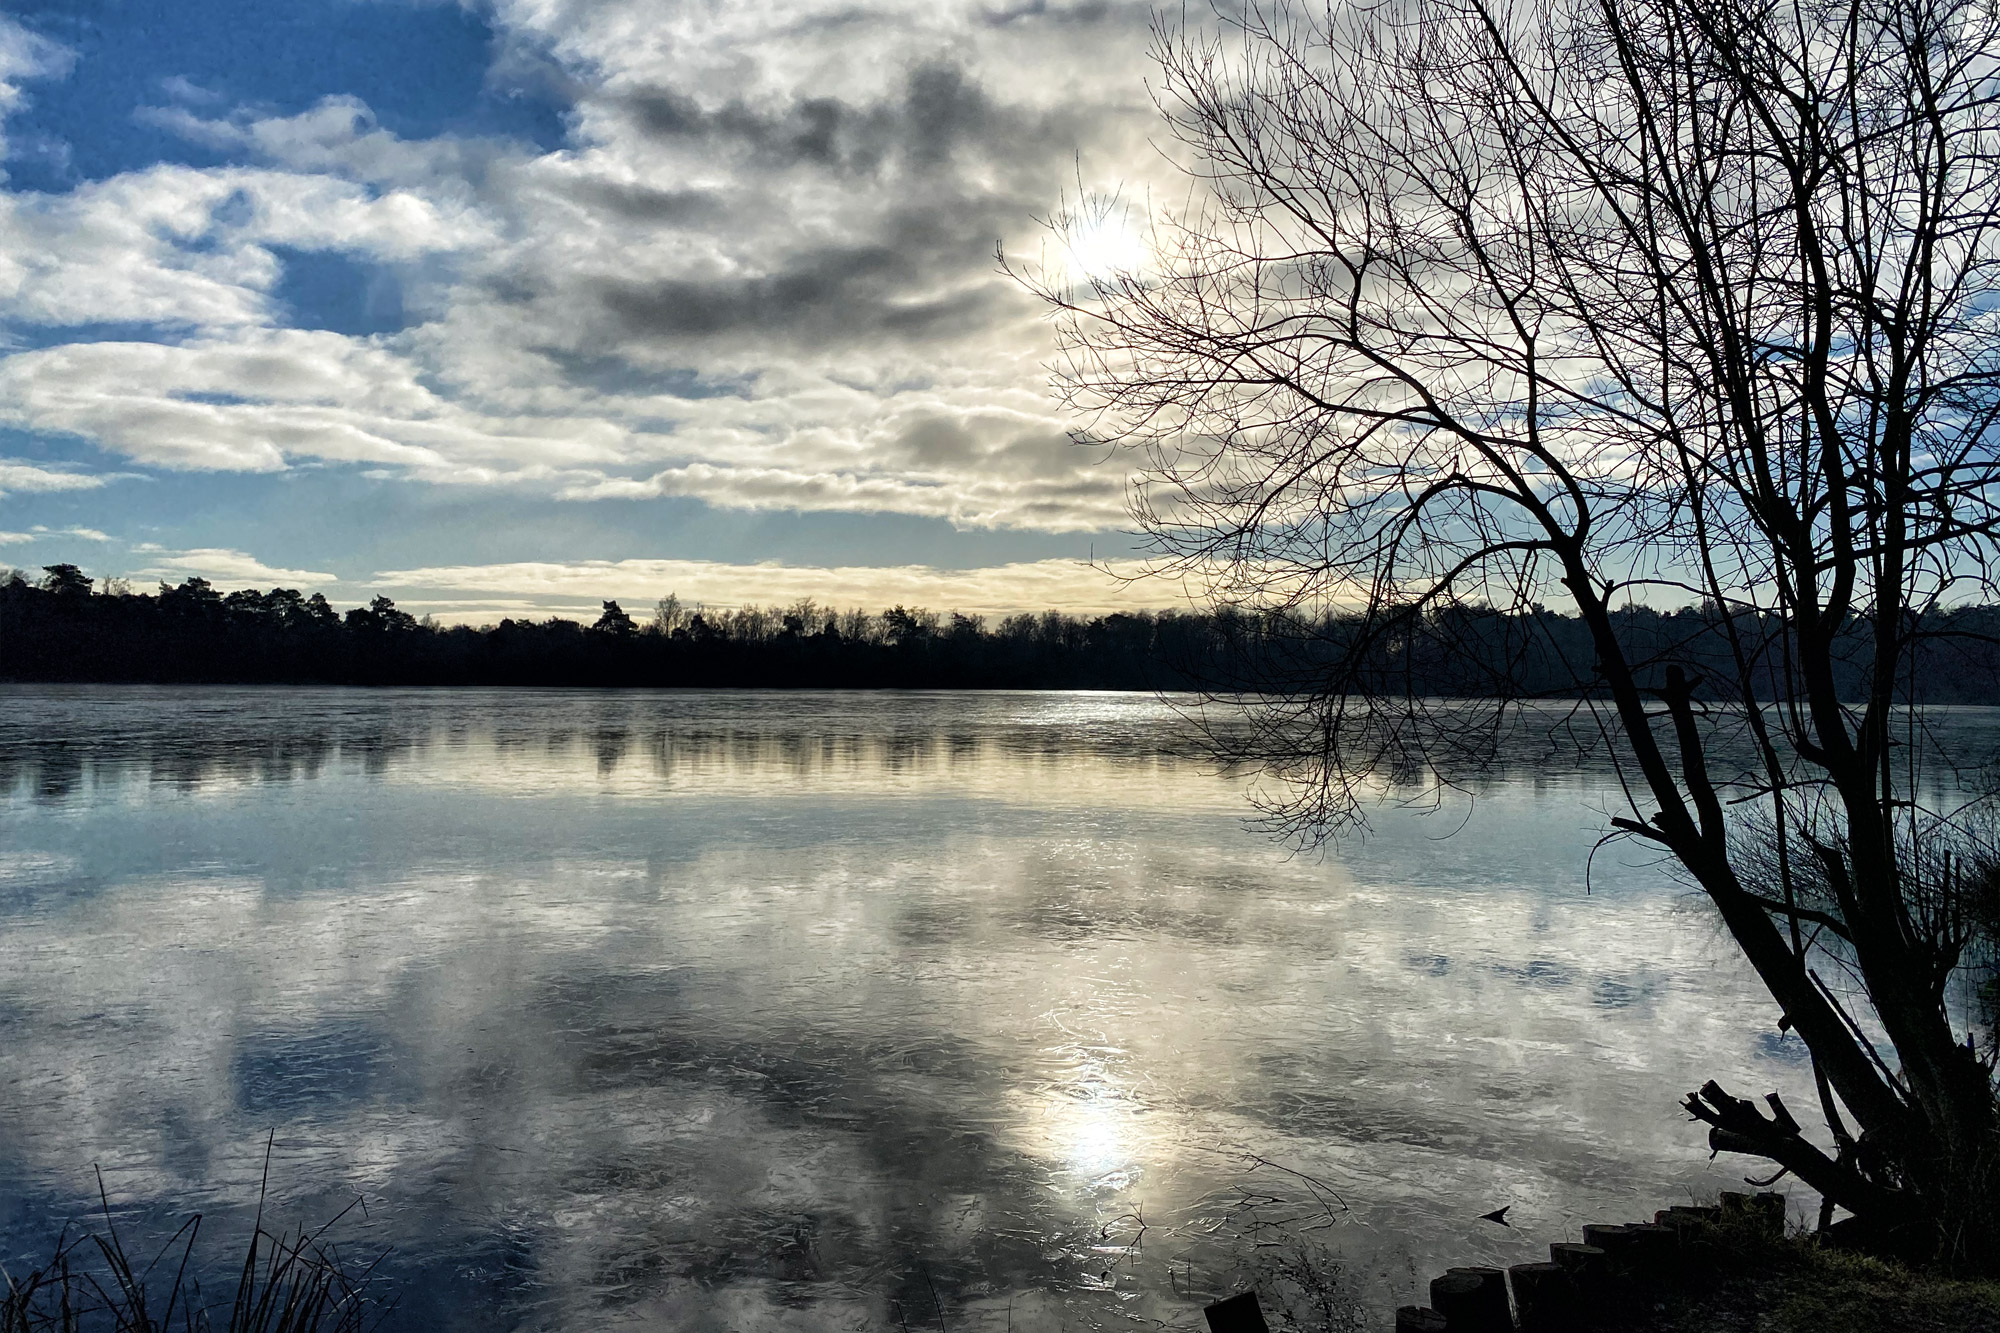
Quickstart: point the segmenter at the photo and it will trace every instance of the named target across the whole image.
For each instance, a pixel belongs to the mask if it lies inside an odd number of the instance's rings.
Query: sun
[[[1073,282],[1101,283],[1138,273],[1144,268],[1148,257],[1145,239],[1128,209],[1121,206],[1084,208],[1068,219],[1062,235]]]

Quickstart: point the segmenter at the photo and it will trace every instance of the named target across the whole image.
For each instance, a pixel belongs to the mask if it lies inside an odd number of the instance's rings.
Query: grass
[[[1722,1219],[1684,1233],[1684,1277],[1637,1290],[1627,1289],[1588,1312],[1584,1325],[1594,1333],[2000,1333],[2000,1282],[1951,1278],[1834,1247],[1811,1234],[1779,1236],[1754,1216],[1724,1214]],[[1238,1285],[1257,1288],[1272,1328],[1283,1333],[1350,1333],[1379,1324],[1382,1311],[1369,1312],[1358,1304],[1338,1254],[1321,1245],[1289,1216],[1281,1223],[1262,1223],[1249,1229],[1257,1248]]]
[[[325,1237],[347,1210],[317,1229],[273,1233],[264,1227],[262,1190],[254,1226],[226,1302],[209,1302],[199,1281],[196,1251],[202,1220],[199,1213],[189,1218],[142,1268],[128,1253],[113,1221],[100,1173],[103,1230],[58,1237],[49,1261],[19,1277],[0,1268],[0,1333],[369,1333],[393,1307],[372,1299],[377,1259],[363,1266],[348,1261]]]
[[[1813,1235],[1775,1236],[1757,1231],[1755,1224],[1724,1221],[1694,1239],[1694,1271],[1701,1275],[1656,1291],[1636,1309],[1600,1320],[1599,1328],[1637,1333],[1884,1333],[2000,1333],[2000,1282],[1950,1278],[1829,1246]]]

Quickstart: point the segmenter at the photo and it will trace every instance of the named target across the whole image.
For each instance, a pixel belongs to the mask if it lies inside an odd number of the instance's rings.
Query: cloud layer
[[[142,544],[131,549],[150,563],[131,572],[133,577],[150,578],[175,583],[197,575],[231,589],[246,586],[288,586],[305,589],[338,583],[337,575],[325,572],[271,567],[247,553],[231,549],[211,548],[175,551]]]
[[[113,478],[103,475],[47,467],[30,461],[0,458],[0,496],[12,493],[46,493],[97,489]]]
[[[681,560],[633,560],[614,561],[534,562],[385,571],[377,575],[372,586],[394,590],[410,605],[436,611],[443,619],[478,622],[564,611],[594,613],[599,599],[616,599],[634,611],[671,592],[685,603],[732,607],[746,604],[787,605],[805,599],[839,607],[858,605],[873,612],[897,604],[991,616],[1052,609],[1077,614],[1178,604],[1172,589],[1157,583],[1143,585],[1136,596],[1121,581],[1136,571],[1129,563],[1097,565],[1079,561],[1050,560],[950,571],[927,566],[877,567],[816,567]]]
[[[0,193],[0,317],[15,349],[0,359],[0,425],[89,443],[150,468],[269,472],[322,464],[362,465],[415,483],[519,488],[572,501],[690,496],[717,507],[908,514],[976,528],[1099,532],[1122,522],[1122,480],[1077,446],[1044,394],[1046,337],[1035,307],[994,269],[995,241],[1029,249],[1065,188],[1130,182],[1155,167],[1143,139],[1152,115],[1142,84],[1143,5],[1053,2],[1001,13],[972,3],[712,5],[676,0],[501,0],[496,70],[533,64],[567,92],[567,141],[547,152],[518,141],[398,137],[356,96],[333,96],[296,115],[222,104],[184,80],[166,80],[138,120],[228,161],[213,167],[162,164],[52,194]],[[326,256],[394,295],[402,326],[369,333],[306,326],[285,291],[304,255]],[[0,27],[0,114],[22,104],[21,81],[63,75],[62,51],[12,26]]]

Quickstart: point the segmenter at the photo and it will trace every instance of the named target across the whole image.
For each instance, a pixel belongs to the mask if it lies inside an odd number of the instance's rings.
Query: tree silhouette
[[[366,608],[356,608],[346,613],[345,624],[349,629],[366,633],[404,633],[418,629],[418,622],[411,615],[396,608],[393,600],[384,595],[376,595]]]
[[[82,598],[90,595],[94,580],[86,576],[75,564],[56,564],[43,567],[45,577],[43,581],[44,589],[65,598]]]
[[[1997,873],[1993,803],[1953,786],[1916,700],[1946,645],[1983,642],[1953,609],[1991,595],[2000,487],[2000,330],[1990,313],[2000,287],[2000,10],[1965,0],[1557,0],[1540,7],[1481,0],[1318,8],[1278,1],[1226,13],[1229,41],[1165,20],[1156,32],[1164,113],[1201,188],[1198,204],[1161,222],[1153,267],[1090,279],[1024,273],[1055,311],[1064,357],[1058,381],[1096,439],[1128,450],[1143,473],[1134,508],[1161,571],[1257,613],[1242,626],[1265,643],[1265,707],[1216,743],[1281,780],[1272,818],[1307,839],[1354,825],[1368,773],[1421,770],[1447,778],[1489,754],[1510,700],[1539,693],[1582,695],[1577,723],[1602,733],[1631,795],[1617,831],[1663,851],[1706,896],[1812,1055],[1830,1147],[1813,1142],[1775,1096],[1768,1113],[1711,1083],[1686,1099],[1715,1149],[1765,1157],[1859,1215],[1877,1236],[1990,1270],[2000,1266],[2000,1130],[1992,1071],[1956,983],[1976,944],[1966,901]],[[1490,707],[1441,706],[1424,692],[1455,671]],[[1633,600],[1698,609],[1644,623],[1623,610]]]
[[[624,611],[615,600],[603,601],[601,617],[591,627],[595,631],[621,637],[632,635],[638,632],[638,627],[629,614]]]

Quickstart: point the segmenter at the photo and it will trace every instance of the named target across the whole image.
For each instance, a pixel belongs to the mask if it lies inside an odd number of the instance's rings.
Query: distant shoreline
[[[1350,695],[1573,700],[1593,696],[1595,648],[1582,621],[1543,607],[1512,615],[1474,604],[1421,608],[1387,624],[1331,612],[1314,618],[1238,607],[1077,617],[1051,611],[1000,620],[897,606],[878,613],[818,606],[701,608],[664,597],[644,624],[611,600],[593,625],[557,618],[475,627],[420,622],[385,597],[340,613],[321,596],[281,588],[220,593],[198,577],[150,594],[98,589],[73,566],[50,566],[40,584],[18,575],[0,584],[0,681],[54,683],[811,690],[1083,690],[1281,695],[1332,689]],[[1924,704],[2000,704],[2000,607],[1972,606],[1929,613],[1915,645]],[[1672,661],[1697,678],[1738,685],[1730,623],[1711,609],[1631,606],[1616,613],[1616,632],[1633,660],[1653,668]],[[1843,633],[1853,643],[1835,687],[1860,698],[1872,648],[1868,623],[1856,618]],[[1778,696],[1777,681],[1750,693]]]

